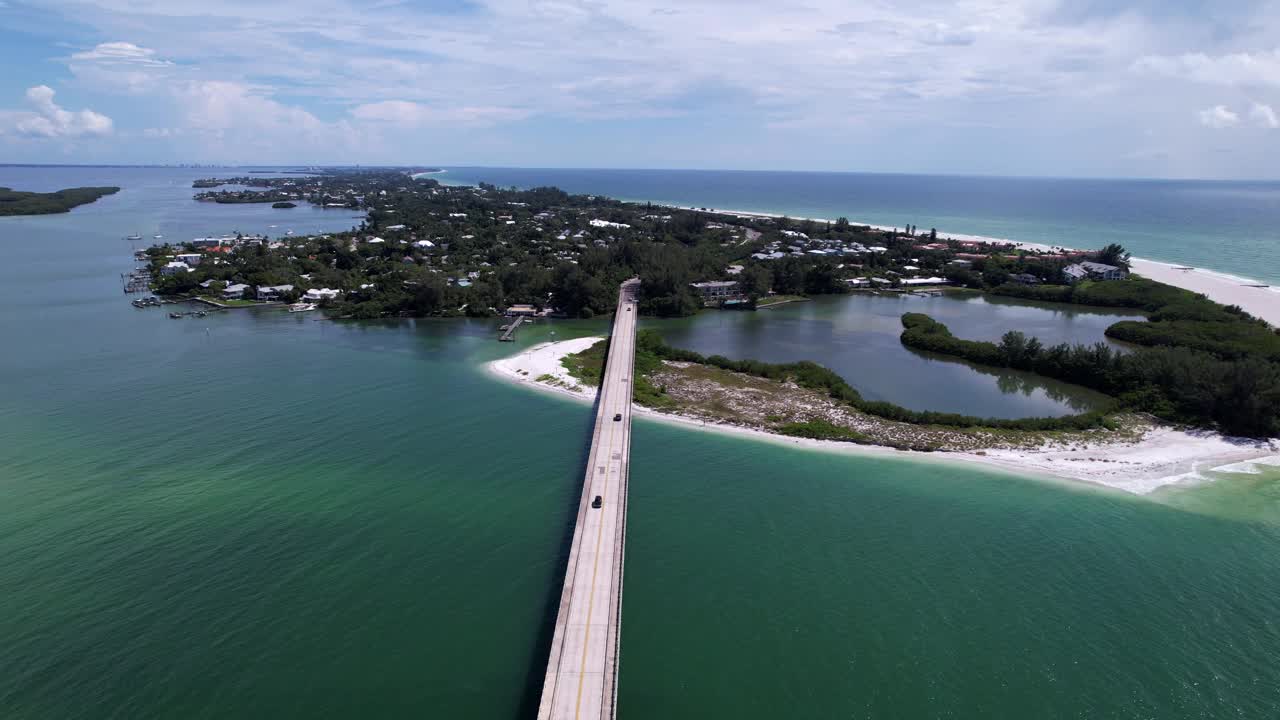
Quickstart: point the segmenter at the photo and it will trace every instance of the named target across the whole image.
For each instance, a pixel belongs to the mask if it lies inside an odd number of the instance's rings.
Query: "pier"
[[[509,325],[501,326],[502,333],[499,339],[502,342],[509,342],[514,341],[514,336],[517,329],[528,319],[524,316],[517,316]]]
[[[632,392],[638,279],[622,283],[599,394],[592,440],[537,719],[542,720],[607,720],[615,717],[619,660],[619,639],[628,480]]]

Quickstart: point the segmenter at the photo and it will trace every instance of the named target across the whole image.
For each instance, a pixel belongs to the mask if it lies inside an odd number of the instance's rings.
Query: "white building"
[[[691,287],[700,295],[704,303],[710,304],[732,299],[741,299],[742,295],[737,281],[709,281],[705,282],[692,283]]]
[[[422,249],[427,249],[435,247],[435,243],[429,240],[420,240],[413,243],[413,246]]]
[[[184,253],[175,256],[175,260],[191,267],[199,265],[202,259],[202,255],[195,253]]]
[[[590,226],[601,228],[630,228],[630,224],[612,222],[599,219],[593,219],[589,221]]]
[[[188,272],[192,269],[188,265],[182,262],[172,261],[161,268],[161,275],[170,276],[182,273]]]
[[[222,298],[226,300],[232,300],[243,299],[244,292],[250,288],[247,284],[238,283],[227,286],[222,292]]]
[[[341,294],[340,290],[325,288],[307,290],[304,294],[302,299],[306,302],[319,302],[338,298]]]

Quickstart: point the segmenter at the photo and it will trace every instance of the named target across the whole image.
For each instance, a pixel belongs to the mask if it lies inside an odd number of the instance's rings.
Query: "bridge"
[[[599,395],[592,440],[538,714],[538,720],[609,720],[615,717],[619,658],[619,640],[631,420],[632,381],[639,279],[622,283]],[[592,507],[598,496],[600,507]]]

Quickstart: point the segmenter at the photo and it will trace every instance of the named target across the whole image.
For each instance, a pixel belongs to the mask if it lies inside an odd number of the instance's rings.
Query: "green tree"
[[[740,289],[752,302],[768,294],[772,285],[772,276],[768,269],[761,265],[752,265],[745,268],[740,274],[738,280]]]
[[[1098,252],[1096,256],[1099,262],[1128,269],[1130,266],[1130,255],[1123,246],[1115,243],[1111,243]]]

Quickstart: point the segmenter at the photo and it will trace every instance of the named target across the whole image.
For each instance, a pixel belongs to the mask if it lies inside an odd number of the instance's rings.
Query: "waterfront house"
[[[280,285],[276,286],[258,286],[256,294],[258,301],[279,301],[284,294],[292,292],[295,287],[292,285]]]
[[[708,281],[704,282],[692,283],[691,287],[697,292],[705,304],[716,304],[720,302],[731,300],[741,300],[743,297],[737,281]]]
[[[1035,285],[1040,284],[1041,280],[1037,276],[1026,273],[1018,273],[1010,276],[1010,281],[1017,284],[1028,285]]]
[[[161,268],[161,275],[170,276],[190,271],[191,269],[187,264],[177,261],[173,261],[168,263]]]
[[[509,317],[516,317],[520,316],[533,317],[537,315],[537,310],[533,305],[527,304],[513,304],[507,308],[504,314]]]
[[[1096,262],[1086,261],[1067,266],[1063,270],[1063,279],[1068,283],[1072,284],[1085,279],[1104,280],[1121,280],[1126,278],[1128,274],[1124,268]]]
[[[341,291],[334,289],[322,288],[306,290],[302,298],[303,301],[312,303],[335,299],[341,295]]]
[[[227,300],[236,300],[243,299],[244,294],[249,288],[248,284],[239,283],[227,286],[222,292],[222,299]]]

